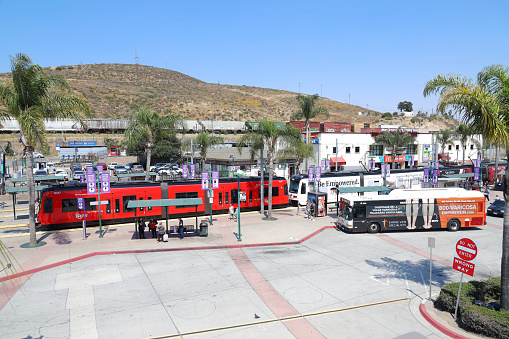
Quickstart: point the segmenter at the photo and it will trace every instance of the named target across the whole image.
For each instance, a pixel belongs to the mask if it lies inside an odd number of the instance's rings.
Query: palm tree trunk
[[[151,134],[147,143],[146,149],[147,147],[147,153],[146,170],[145,181],[148,181],[150,176],[149,174],[150,170],[151,157],[151,153],[153,145],[153,139]]]
[[[503,226],[502,247],[501,270],[501,308],[507,311],[509,310],[509,203],[509,167],[507,167],[503,184],[504,188],[504,198],[506,203],[505,205]],[[508,162],[509,160],[509,152],[507,155]]]
[[[34,150],[32,146],[26,146],[26,155],[27,185],[29,201],[29,227],[30,237],[29,246],[32,247],[38,246],[37,245],[35,222],[35,185],[33,171],[33,152]]]
[[[310,134],[309,119],[307,119],[305,120],[306,138],[306,144],[309,145],[310,143]],[[305,161],[305,170],[307,173],[309,168],[308,165],[308,158],[306,158]]]

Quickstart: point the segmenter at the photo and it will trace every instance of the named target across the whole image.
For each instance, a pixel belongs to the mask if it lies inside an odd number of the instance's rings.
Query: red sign
[[[462,259],[467,261],[471,261],[474,260],[477,255],[477,247],[475,243],[470,239],[466,238],[462,238],[457,242],[456,247],[456,252],[458,256]]]
[[[472,262],[465,261],[455,257],[453,261],[453,269],[454,269],[462,273],[464,273],[468,275],[473,276],[475,267],[475,264],[471,263]]]

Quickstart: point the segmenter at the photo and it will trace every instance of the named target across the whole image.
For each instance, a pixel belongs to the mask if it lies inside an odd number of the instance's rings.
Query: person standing
[[[163,223],[159,223],[158,230],[158,237],[157,241],[160,242],[158,241],[163,241],[163,237],[165,233],[165,227],[161,224]]]
[[[155,217],[152,217],[151,221],[149,223],[149,230],[150,230],[152,234],[152,238],[157,238],[156,230],[157,224]]]
[[[489,186],[487,185],[486,184],[484,194],[485,198],[488,202],[490,201],[489,198]]]
[[[314,221],[315,221],[315,207],[314,202],[311,202],[310,205],[310,210],[311,220]]]
[[[144,222],[142,217],[141,216],[138,220],[138,225],[139,239],[146,239],[144,231],[146,226]]]
[[[178,218],[179,222],[178,226],[179,234],[179,238],[182,240],[184,237],[184,230],[183,221],[180,217]]]
[[[307,218],[309,221],[310,217],[310,201],[308,198],[306,206],[306,212]]]
[[[233,220],[234,218],[234,209],[233,205],[230,205],[229,210],[229,220]]]

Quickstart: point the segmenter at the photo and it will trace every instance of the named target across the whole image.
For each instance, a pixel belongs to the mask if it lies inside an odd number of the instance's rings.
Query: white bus
[[[381,231],[402,230],[437,229],[446,228],[450,231],[456,231],[462,227],[478,227],[486,224],[485,199],[481,192],[459,188],[429,188],[427,189],[398,189],[391,191],[388,195],[373,197],[352,195],[343,195],[340,200],[337,226],[346,231],[353,232],[363,232],[376,233]]]

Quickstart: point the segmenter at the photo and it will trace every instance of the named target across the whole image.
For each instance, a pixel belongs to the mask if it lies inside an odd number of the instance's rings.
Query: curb
[[[443,333],[453,338],[462,339],[469,339],[469,338],[456,333],[449,329],[444,326],[430,316],[425,307],[425,303],[421,303],[419,307],[420,312],[425,319],[432,325]]]

